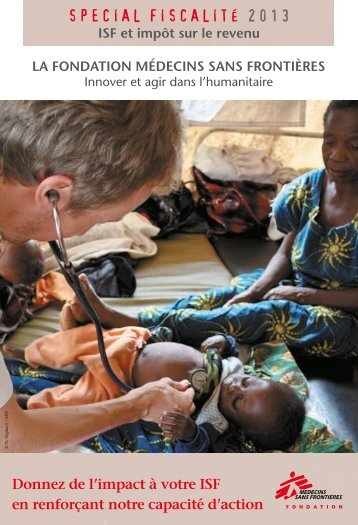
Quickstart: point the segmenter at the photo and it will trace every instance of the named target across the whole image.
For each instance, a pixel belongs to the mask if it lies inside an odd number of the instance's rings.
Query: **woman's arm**
[[[80,406],[39,409],[25,411],[21,410],[13,396],[0,410],[0,452],[46,452],[72,445],[115,427],[142,419],[159,423],[163,412],[170,410],[178,410],[184,413],[191,413],[194,408],[192,401],[194,393],[192,389],[187,389],[188,382],[175,382],[166,378],[132,391],[123,397],[108,401]]]
[[[358,311],[358,288],[347,289],[343,290],[327,290],[304,287],[284,286],[280,286],[270,290],[264,297],[265,300],[276,300],[285,299],[306,305],[334,307],[350,312]]]
[[[233,297],[225,306],[229,306],[236,303],[245,302],[257,302],[261,300],[267,292],[277,285],[280,280],[287,278],[292,274],[291,255],[292,246],[296,235],[295,230],[285,236],[278,250],[271,259],[261,277],[247,290]]]
[[[338,290],[313,290],[312,297],[313,302],[307,304],[335,307],[349,312],[353,312],[358,311],[358,288],[352,288],[354,289]]]

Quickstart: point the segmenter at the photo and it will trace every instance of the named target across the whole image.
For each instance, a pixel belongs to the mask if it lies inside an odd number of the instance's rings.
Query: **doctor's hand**
[[[126,399],[133,399],[140,415],[138,419],[154,422],[160,424],[161,418],[165,412],[179,412],[185,414],[191,414],[196,409],[193,402],[194,394],[194,390],[189,386],[189,382],[185,380],[178,382],[168,378],[164,378],[158,381],[152,382],[131,391],[126,395]]]

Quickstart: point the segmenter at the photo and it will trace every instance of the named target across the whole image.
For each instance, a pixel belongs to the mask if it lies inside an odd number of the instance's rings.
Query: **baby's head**
[[[228,376],[223,380],[220,391],[219,408],[227,420],[233,424],[261,450],[286,449],[294,443],[302,430],[305,414],[304,404],[291,387],[285,384],[260,378],[242,373],[235,373]]]
[[[27,241],[29,242],[15,244],[7,241],[1,241],[0,246],[0,275],[13,284],[31,284],[37,281],[42,275],[44,268],[44,260],[41,248],[39,246],[35,241]]]

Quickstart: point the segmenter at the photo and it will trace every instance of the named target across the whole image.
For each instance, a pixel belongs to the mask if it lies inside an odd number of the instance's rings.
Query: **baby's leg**
[[[136,326],[137,324],[136,319],[117,312],[103,302],[99,296],[98,296],[89,282],[86,275],[82,274],[80,277],[81,284],[86,295],[97,314],[103,326],[110,328],[120,328],[126,326]],[[62,330],[67,330],[82,324],[86,324],[92,322],[86,310],[82,305],[77,296],[75,296],[63,306],[60,316],[60,322]]]
[[[13,344],[4,344],[3,347],[3,352],[6,357],[9,357],[21,360],[25,362],[25,349]]]

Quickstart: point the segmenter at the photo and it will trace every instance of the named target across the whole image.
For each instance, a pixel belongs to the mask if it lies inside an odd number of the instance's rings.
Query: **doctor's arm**
[[[0,410],[0,423],[1,427],[0,446],[0,452],[46,452],[66,447],[83,441],[97,434],[118,426],[136,421],[141,419],[158,423],[163,413],[168,410],[178,409],[186,413],[190,413],[195,409],[192,401],[194,393],[186,381],[176,382],[164,377],[162,380],[150,383],[132,391],[123,397],[108,401],[80,406],[50,408],[46,409],[23,410],[17,405],[14,395]]]

